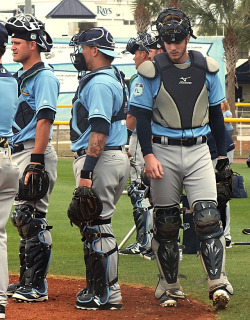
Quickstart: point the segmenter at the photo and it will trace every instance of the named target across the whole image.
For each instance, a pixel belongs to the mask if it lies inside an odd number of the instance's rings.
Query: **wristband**
[[[81,170],[80,178],[85,179],[93,180],[93,171],[89,171]]]
[[[30,162],[31,160],[31,162],[35,162],[40,163],[44,165],[45,164],[44,161],[44,154],[36,154],[32,153],[31,156]]]

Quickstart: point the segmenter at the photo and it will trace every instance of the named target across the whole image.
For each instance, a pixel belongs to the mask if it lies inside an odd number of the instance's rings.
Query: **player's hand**
[[[92,184],[92,180],[90,179],[85,179],[81,178],[78,186],[81,187],[85,186],[89,188],[91,188]]]
[[[27,171],[24,182],[25,185],[27,185],[30,178],[32,174],[37,174],[37,172],[31,171]],[[32,163],[30,164],[34,164],[41,165],[41,163],[30,162]]]
[[[164,174],[163,169],[161,163],[157,160],[153,154],[148,154],[144,157],[145,163],[145,168],[144,170],[149,178],[154,179],[162,179]]]

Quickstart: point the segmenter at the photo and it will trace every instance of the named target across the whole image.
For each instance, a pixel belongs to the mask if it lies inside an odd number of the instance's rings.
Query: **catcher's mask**
[[[20,14],[9,18],[5,25],[6,30],[7,29],[8,33],[12,38],[16,38],[23,39],[27,41],[35,41],[40,47],[42,52],[50,52],[53,45],[53,41],[49,34],[45,30],[45,24],[30,14]]]
[[[136,51],[147,51],[145,52],[149,53],[149,47],[152,43],[152,36],[148,33],[144,32],[140,32],[142,33],[139,33],[137,38],[130,38],[127,44],[126,49],[121,53],[125,53],[128,52],[132,54],[135,54]]]
[[[193,31],[191,25],[190,20],[183,11],[177,8],[172,7],[166,9],[160,13],[156,21],[151,24],[155,25],[160,37],[163,41],[169,44],[174,43],[179,43],[185,39],[190,35],[195,39],[197,38],[193,35]]]
[[[120,56],[114,51],[115,47],[115,43],[111,34],[105,28],[101,27],[95,27],[79,33],[73,36],[68,46],[74,46],[74,52],[70,54],[71,60],[75,68],[79,71],[87,71],[86,63],[83,55],[81,52],[81,45],[93,46],[97,46],[98,50],[107,55],[114,58],[120,58]]]

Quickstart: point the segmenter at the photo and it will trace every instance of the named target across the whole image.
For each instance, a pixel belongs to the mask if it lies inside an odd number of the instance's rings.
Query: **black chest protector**
[[[13,133],[16,134],[19,132],[28,125],[35,115],[36,112],[30,106],[27,102],[27,101],[24,100],[19,103],[17,111],[15,117],[15,126],[12,127]],[[45,69],[46,68],[43,62],[38,62],[25,72],[19,77],[18,76],[18,72],[17,72],[13,75],[16,80],[17,80],[18,86],[18,95],[19,97],[22,93],[22,88],[24,83],[28,78],[32,77],[39,72]]]
[[[88,82],[95,76],[100,74],[104,74],[108,76],[112,76],[107,73],[101,70],[114,69],[115,75],[117,79],[121,84],[123,89],[123,100],[122,105],[118,113],[111,118],[111,123],[122,120],[126,120],[127,110],[127,103],[128,105],[126,90],[126,86],[125,82],[124,77],[118,70],[115,66],[110,66],[112,67],[108,67],[100,68],[90,73],[86,76],[80,81],[79,86],[74,97],[72,101],[73,107],[71,111],[72,116],[70,120],[70,139],[73,143],[75,141],[89,128],[90,124],[88,120],[89,113],[82,103],[78,97],[81,91]]]
[[[179,64],[173,64],[166,53],[162,53],[155,56],[155,64],[160,73],[162,83],[154,104],[153,113],[153,121],[165,127],[169,127],[175,129],[189,129],[202,126],[209,122],[208,113],[209,104],[206,85],[206,81],[207,63],[205,58],[199,51],[189,51],[191,63]]]

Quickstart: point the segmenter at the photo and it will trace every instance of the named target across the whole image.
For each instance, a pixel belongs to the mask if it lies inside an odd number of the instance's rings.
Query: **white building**
[[[111,1],[101,0],[103,1],[87,0],[38,0],[32,0],[32,13],[39,19],[45,22],[46,28],[53,38],[60,38],[63,36],[72,36],[79,31],[79,28],[83,29],[83,25],[89,25],[89,23],[95,26],[102,26],[109,30],[115,38],[128,38],[136,36],[136,32],[131,4],[131,0]],[[61,5],[64,4],[64,11],[65,13],[73,11],[75,8],[79,8],[79,4],[86,7],[96,18],[83,18],[79,17],[75,18],[68,17],[64,18],[50,18],[48,15],[59,5]],[[5,21],[10,17],[16,14],[16,13],[24,10],[25,1],[11,0],[6,1],[1,1],[0,20]],[[60,7],[60,12],[62,11]]]

